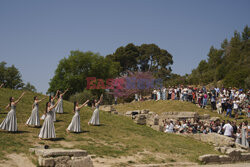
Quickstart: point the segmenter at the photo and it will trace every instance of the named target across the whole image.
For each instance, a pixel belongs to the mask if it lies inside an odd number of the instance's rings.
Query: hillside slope
[[[53,141],[43,140],[38,140],[38,135],[40,128],[31,128],[24,125],[30,115],[33,96],[37,95],[40,98],[45,96],[40,94],[36,94],[28,91],[17,107],[18,133],[11,133],[0,131],[0,159],[4,159],[6,154],[17,153],[24,153],[28,155],[28,148],[43,144],[47,144],[53,147],[76,148],[85,149],[91,154],[95,155],[96,159],[101,158],[109,157],[114,159],[119,157],[130,156],[140,153],[140,155],[137,159],[124,163],[157,163],[183,161],[196,161],[199,155],[211,153],[215,153],[213,147],[207,144],[200,142],[188,137],[179,136],[174,134],[166,134],[153,130],[149,127],[137,125],[133,121],[126,117],[111,114],[104,112],[100,112],[100,118],[101,126],[88,126],[87,123],[90,118],[92,113],[92,109],[87,107],[81,110],[81,124],[83,132],[78,134],[72,133],[68,134],[65,130],[69,124],[73,115],[72,109],[73,104],[64,100],[64,107],[65,113],[56,115],[58,121],[55,124],[57,139]],[[4,119],[8,111],[3,111],[3,107],[7,104],[10,96],[14,96],[16,99],[21,93],[22,91],[6,89],[0,89],[0,123]],[[40,113],[40,117],[45,107],[45,101],[39,105]]]

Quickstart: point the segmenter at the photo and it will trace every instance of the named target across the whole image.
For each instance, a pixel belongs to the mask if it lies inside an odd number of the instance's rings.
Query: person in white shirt
[[[166,125],[166,127],[165,132],[168,133],[173,133],[174,132],[173,129],[174,131],[174,126],[173,121],[170,121],[170,123]]]
[[[227,124],[226,123],[223,127],[224,132],[224,136],[232,137],[233,129],[233,128],[230,123],[230,122],[228,119]]]

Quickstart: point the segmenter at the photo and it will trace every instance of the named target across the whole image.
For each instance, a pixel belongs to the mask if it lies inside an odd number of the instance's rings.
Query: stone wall
[[[39,166],[44,167],[93,167],[93,163],[91,159],[88,155],[87,151],[83,150],[78,150],[74,149],[70,150],[58,149],[53,149],[35,148],[31,148],[30,151],[31,152],[35,153],[36,156],[38,156],[38,162]]]

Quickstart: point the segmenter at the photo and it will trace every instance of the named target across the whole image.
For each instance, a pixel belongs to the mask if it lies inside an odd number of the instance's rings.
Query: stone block
[[[66,156],[71,156],[69,157],[73,156],[77,157],[82,156],[86,156],[88,155],[87,151],[83,150],[76,150],[78,149],[70,150],[58,149],[60,148],[56,149],[36,149],[35,153],[37,156],[48,157]]]
[[[48,167],[54,167],[55,165],[55,163],[54,158],[44,158],[40,156],[39,155],[38,162],[39,166]]]
[[[241,160],[244,161],[250,161],[250,153],[241,153]]]
[[[203,155],[199,157],[199,159],[202,163],[207,164],[212,163],[216,163],[220,162],[220,160],[219,155],[213,154],[205,154],[207,155]]]
[[[75,157],[67,163],[69,164],[69,165],[73,167],[93,167],[93,163],[90,157],[88,155],[87,157],[79,158],[75,158]]]
[[[231,158],[227,155],[220,155],[219,158],[220,163],[230,163],[232,161]]]

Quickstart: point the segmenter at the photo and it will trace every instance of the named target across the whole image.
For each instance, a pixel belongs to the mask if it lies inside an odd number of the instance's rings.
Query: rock
[[[221,119],[218,117],[212,117],[211,116],[210,121],[214,121],[219,120]]]
[[[147,125],[159,125],[159,117],[157,116],[153,116],[149,117],[146,121]]]
[[[220,155],[219,158],[220,163],[230,163],[231,162],[231,158],[227,155]]]
[[[250,161],[250,153],[241,153],[241,160],[244,161]]]
[[[240,150],[236,148],[230,148],[226,150],[226,154],[233,160],[231,161],[239,161],[241,158],[241,150]]]
[[[128,111],[124,114],[127,115],[132,115],[132,112],[134,111]]]
[[[55,160],[56,164],[60,163],[64,164],[68,162],[67,161],[71,159],[69,156],[60,156],[55,158],[54,157],[54,162]]]
[[[141,110],[141,114],[148,114],[149,112],[149,110],[147,109],[143,109],[145,110]]]
[[[153,112],[149,112],[148,114],[152,115],[156,113]]]
[[[228,148],[229,150],[229,147],[220,147],[220,152],[223,154],[225,154]]]
[[[100,110],[105,111],[111,113],[111,111],[114,111],[116,109],[111,105],[101,105],[99,108]]]
[[[220,162],[219,155],[213,154],[205,154],[207,155],[203,155],[199,157],[199,159],[201,162],[206,164],[210,163],[214,163],[218,162],[216,163]]]
[[[44,158],[40,156],[39,156],[38,160],[39,166],[48,167],[54,167],[55,165],[55,163],[54,158]]]
[[[210,115],[209,114],[205,114],[201,116],[200,115],[200,119],[206,120],[204,119],[210,119]]]
[[[204,142],[213,143],[215,146],[220,147],[231,147],[235,145],[234,139],[226,136],[215,133],[209,133],[207,134],[199,134],[189,135],[192,137],[198,140],[200,140]]]
[[[236,148],[247,150],[248,150],[248,148],[240,144],[236,143],[235,144]]]
[[[160,118],[163,119],[172,119],[181,120],[185,119],[198,118],[199,115],[195,112],[165,112],[161,114]]]
[[[71,160],[68,164],[73,167],[93,167],[93,163],[90,157],[88,156],[89,157],[79,158],[75,158]]]
[[[142,114],[138,115],[137,114],[137,118],[136,116],[135,121],[137,124],[144,125],[146,124],[146,115]]]
[[[117,111],[113,111],[113,115],[114,114],[118,115],[118,112]]]
[[[77,149],[72,150],[56,149],[36,149],[35,152],[36,155],[44,157],[49,157],[64,156],[73,156],[77,157],[82,156],[88,156],[87,151],[83,150],[75,150]]]

